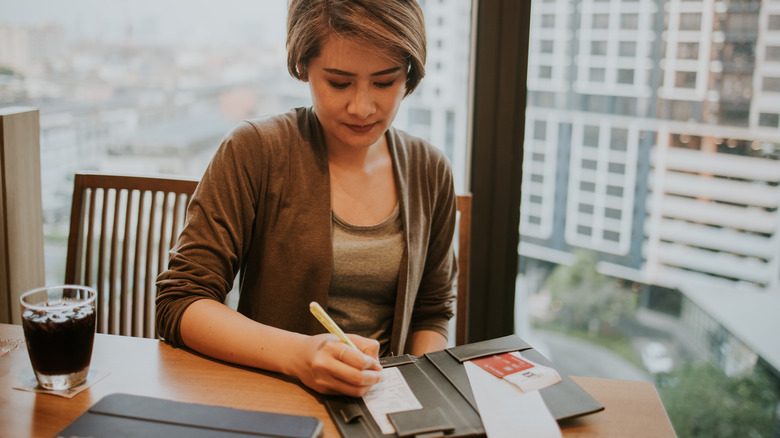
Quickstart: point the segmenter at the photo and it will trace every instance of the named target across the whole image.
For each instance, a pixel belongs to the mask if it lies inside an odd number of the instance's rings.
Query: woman
[[[451,168],[442,154],[424,141],[390,127],[403,98],[413,91],[423,76],[426,50],[424,19],[416,0],[291,0],[288,17],[288,68],[293,76],[309,84],[313,105],[264,119],[243,122],[225,138],[204,175],[189,206],[186,225],[170,257],[169,269],[158,277],[157,330],[169,343],[185,346],[218,359],[295,376],[318,392],[360,396],[379,380],[379,355],[420,354],[445,348],[457,267],[452,246],[456,204]],[[350,348],[325,330],[307,310],[310,301],[320,302],[358,348]],[[238,313],[222,304],[239,269],[241,273]]]

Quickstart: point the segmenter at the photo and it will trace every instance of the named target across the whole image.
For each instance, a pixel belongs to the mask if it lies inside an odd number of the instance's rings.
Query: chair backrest
[[[468,310],[469,262],[470,240],[471,214],[471,206],[472,194],[457,195],[457,209],[459,213],[458,238],[458,252],[457,252],[459,271],[457,282],[456,319],[455,332],[456,330],[455,345],[461,345],[466,344],[468,339]]]
[[[75,173],[67,253],[65,283],[93,286],[98,292],[97,332],[155,338],[154,305],[156,294],[155,279],[167,264],[169,250],[174,244],[183,225],[186,207],[197,185],[198,180],[167,177],[147,177],[90,173]]]

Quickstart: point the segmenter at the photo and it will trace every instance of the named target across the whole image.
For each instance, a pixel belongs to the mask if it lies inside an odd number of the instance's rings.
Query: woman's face
[[[331,150],[350,148],[367,148],[382,141],[385,133],[393,121],[405,93],[406,69],[396,64],[376,49],[348,39],[331,37],[325,40],[322,46],[320,55],[310,61],[307,69],[308,73],[307,81],[310,87],[314,110],[324,130],[327,147]]]

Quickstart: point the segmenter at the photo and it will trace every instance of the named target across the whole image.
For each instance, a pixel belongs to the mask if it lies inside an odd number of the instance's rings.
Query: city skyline
[[[26,0],[22,2],[11,0],[0,0],[0,25],[41,26],[56,24],[63,26],[72,38],[81,41],[125,42],[171,44],[222,44],[260,42],[283,47],[285,35],[286,2],[248,2],[240,0],[226,0],[218,2],[190,2],[183,0],[167,0],[163,2],[151,0],[139,0],[128,2],[117,0],[70,0],[66,2],[49,0]],[[277,19],[264,19],[269,16]]]

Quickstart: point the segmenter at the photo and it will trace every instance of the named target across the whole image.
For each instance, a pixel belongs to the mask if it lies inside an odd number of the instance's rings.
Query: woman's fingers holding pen
[[[379,381],[380,377],[381,366],[377,357],[378,348],[378,344],[375,340],[363,338],[355,335],[348,335],[350,339],[358,349],[352,347],[347,345],[342,342],[336,344],[336,350],[339,352],[333,356],[340,362],[336,364],[337,373],[333,375],[339,379],[350,385],[357,387],[371,386]]]
[[[353,396],[360,396],[364,394],[376,383],[380,380],[380,372],[381,368],[375,355],[369,355],[345,344],[333,335],[318,335],[311,338],[317,345],[309,362],[309,369],[300,376],[303,383],[319,392],[331,394],[335,393]],[[357,340],[356,347],[372,353],[372,347],[364,342],[365,338]],[[351,338],[354,342],[356,338]]]
[[[380,381],[380,376],[381,368],[376,360],[349,346],[345,346],[339,354],[340,358],[336,357],[339,361],[335,366],[333,370],[333,377],[340,383],[345,383],[345,388],[337,384],[336,388],[341,392],[350,395],[357,396],[362,395],[369,390],[369,388]]]
[[[359,352],[363,354],[363,358],[366,362],[362,369],[368,369],[381,370],[381,366],[378,359],[379,345],[378,341],[369,338],[365,338],[358,335],[348,334],[347,336],[360,351]],[[358,363],[351,364],[356,367],[361,368],[359,362]],[[343,361],[343,354],[342,359]]]

